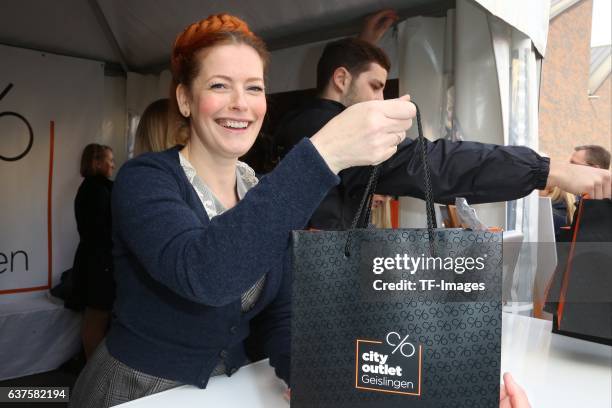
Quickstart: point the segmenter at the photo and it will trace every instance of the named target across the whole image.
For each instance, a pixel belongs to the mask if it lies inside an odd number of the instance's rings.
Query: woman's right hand
[[[341,170],[354,166],[373,165],[381,163],[391,157],[397,150],[397,145],[403,141],[416,113],[415,105],[410,102],[410,96],[406,95],[400,98],[391,100],[362,102],[351,106],[330,121],[310,139],[313,144],[333,172],[337,174]]]

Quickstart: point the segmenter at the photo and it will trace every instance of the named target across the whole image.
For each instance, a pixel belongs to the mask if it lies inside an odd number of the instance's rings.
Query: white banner
[[[62,271],[71,267],[78,240],[73,203],[81,178],[79,174],[80,155],[84,145],[101,139],[104,90],[104,68],[103,63],[48,54],[0,45],[0,152],[0,300],[7,294],[44,290],[57,281]]]

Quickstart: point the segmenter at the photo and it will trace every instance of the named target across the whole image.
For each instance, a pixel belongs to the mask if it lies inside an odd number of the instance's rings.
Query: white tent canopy
[[[248,1],[242,0],[183,0],[179,2],[142,0],[57,0],[51,1],[29,0],[3,0],[0,16],[0,44],[101,61],[121,65],[124,71],[153,72],[162,70],[167,64],[169,51],[176,36],[186,25],[213,13],[230,12],[244,18],[255,32],[262,36],[272,50],[358,33],[363,16],[384,8],[395,8],[403,18],[419,15],[440,16],[456,5],[454,0],[324,0],[295,1],[271,0]],[[506,1],[478,0],[477,3],[530,37],[540,53],[544,54],[548,18],[536,18],[548,13],[550,2],[546,0],[512,2],[512,7],[502,6]],[[534,17],[519,20],[520,15]]]

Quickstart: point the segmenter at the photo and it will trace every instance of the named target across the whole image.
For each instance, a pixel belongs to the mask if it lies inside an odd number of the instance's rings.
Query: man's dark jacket
[[[529,148],[521,146],[502,146],[472,142],[451,142],[444,139],[427,143],[429,165],[435,201],[439,203],[454,203],[455,197],[465,197],[470,204],[505,201],[524,197],[535,189],[545,188],[549,170],[549,159],[541,156]],[[356,167],[340,171],[341,183],[332,188],[310,220],[310,227],[328,230],[340,230],[348,228],[356,212],[372,167]],[[417,150],[418,144],[413,141],[408,141],[400,147],[397,153],[383,164],[376,192],[380,194],[424,198],[424,184],[423,167]],[[340,103],[324,99],[314,99],[301,108],[290,113],[283,118],[276,131],[275,140],[284,144],[286,152],[305,137],[311,137],[329,121],[346,108]]]

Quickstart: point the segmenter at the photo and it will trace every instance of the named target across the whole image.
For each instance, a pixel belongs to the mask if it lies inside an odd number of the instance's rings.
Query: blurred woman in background
[[[147,152],[158,152],[173,147],[176,143],[173,136],[168,133],[168,109],[169,107],[168,98],[163,98],[152,102],[145,110],[141,117],[135,134],[134,151],[134,157]]]
[[[82,323],[81,336],[86,357],[89,358],[108,330],[114,297],[115,286],[113,276],[111,225],[111,194],[113,183],[111,179],[115,166],[112,148],[92,142],[83,149],[79,174],[84,178],[78,190],[74,203],[75,214],[80,241],[76,253],[73,267],[75,295],[79,303],[85,307]]]
[[[392,228],[391,215],[391,201],[392,197],[387,195],[374,194],[372,199],[371,210],[371,218],[370,223],[377,228],[386,229]]]

